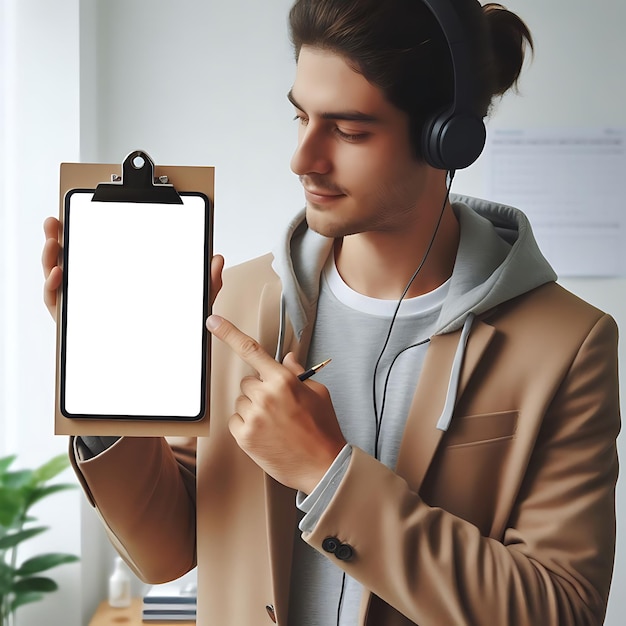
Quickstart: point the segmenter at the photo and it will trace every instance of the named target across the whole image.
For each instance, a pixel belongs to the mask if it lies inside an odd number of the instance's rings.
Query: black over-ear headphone
[[[447,41],[451,56],[454,78],[454,99],[451,106],[439,111],[425,123],[422,136],[422,150],[425,161],[436,168],[451,171],[468,167],[479,157],[485,144],[486,132],[481,109],[478,100],[477,87],[480,81],[480,75],[476,53],[478,46],[471,43],[472,32],[464,24],[456,5],[460,3],[475,2],[477,0],[421,0],[430,10],[437,20]]]

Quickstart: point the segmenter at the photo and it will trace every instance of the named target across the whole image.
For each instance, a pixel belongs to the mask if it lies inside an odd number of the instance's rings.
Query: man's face
[[[291,162],[291,169],[300,177],[307,201],[307,221],[312,229],[326,236],[335,237],[372,231],[387,232],[402,231],[419,220],[417,206],[424,191],[429,168],[415,159],[409,139],[409,116],[386,100],[381,90],[370,83],[340,56],[331,52],[304,46],[300,52],[294,84],[289,96],[296,110],[296,118],[299,124],[298,145]]]

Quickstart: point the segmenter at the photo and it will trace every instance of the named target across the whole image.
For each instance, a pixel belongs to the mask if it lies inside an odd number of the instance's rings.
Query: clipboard
[[[60,171],[61,266],[64,278],[57,303],[57,335],[55,411],[55,434],[74,435],[189,436],[209,435],[210,337],[204,323],[210,312],[210,261],[212,256],[214,177],[214,167],[156,166],[148,154],[136,149],[120,164],[62,163]]]

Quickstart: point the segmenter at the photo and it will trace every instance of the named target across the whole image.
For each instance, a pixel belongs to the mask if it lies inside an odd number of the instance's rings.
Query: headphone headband
[[[485,144],[486,132],[477,91],[480,75],[476,53],[478,45],[471,45],[471,30],[465,26],[457,5],[477,0],[421,0],[435,17],[444,35],[450,51],[454,80],[454,97],[452,105],[437,113],[425,123],[422,138],[422,152],[427,162],[434,167],[451,171],[468,167],[479,157]]]

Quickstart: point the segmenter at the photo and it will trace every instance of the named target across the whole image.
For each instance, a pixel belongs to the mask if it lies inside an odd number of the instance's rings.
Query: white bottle
[[[116,556],[114,570],[109,580],[108,599],[110,606],[117,608],[122,608],[130,606],[131,600],[130,579],[124,563],[121,557]]]

